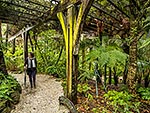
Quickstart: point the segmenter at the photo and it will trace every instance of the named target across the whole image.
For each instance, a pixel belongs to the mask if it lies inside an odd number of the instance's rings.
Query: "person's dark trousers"
[[[35,89],[36,87],[36,69],[34,69],[30,71],[29,74],[29,80],[31,88],[33,88],[33,84]]]

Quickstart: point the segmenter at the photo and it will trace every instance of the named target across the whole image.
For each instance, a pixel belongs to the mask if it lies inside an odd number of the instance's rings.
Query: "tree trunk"
[[[37,44],[38,46],[37,41],[37,39],[34,33],[33,40],[34,38],[34,44],[35,42],[34,47],[35,51],[37,48]]]
[[[72,84],[72,91],[73,89],[72,94],[72,100],[74,104],[77,104],[77,86],[78,84],[77,79],[79,71],[78,70],[78,61],[79,57],[78,59],[78,53],[77,55],[73,55],[73,77],[72,82],[73,86]]]
[[[58,13],[57,15],[62,27],[63,32],[65,41],[66,49],[66,67],[67,83],[67,97],[70,99],[72,99],[71,95],[72,93],[72,84],[73,60],[73,50],[79,37],[80,33],[80,31],[82,31],[81,27],[83,23],[82,23],[85,18],[86,17],[91,6],[94,0],[82,0],[81,4],[78,4],[81,6],[76,6],[76,3],[79,1],[73,0],[61,0],[61,4],[68,2],[70,2],[72,3],[71,7],[68,7],[65,13],[65,15],[63,11]],[[79,8],[79,10],[76,10],[76,8]]]
[[[8,39],[9,31],[9,27],[7,23],[6,32],[6,48],[7,48],[8,43]],[[6,49],[6,51],[8,50]]]
[[[123,83],[126,84],[127,79],[127,75],[128,71],[127,67],[128,65],[126,60],[125,68],[123,74]]]
[[[30,43],[32,51],[33,53],[34,51],[34,47],[31,37],[29,32],[28,35],[28,36]]]
[[[109,68],[109,84],[111,85],[112,73],[111,68]]]
[[[150,69],[144,79],[145,83],[144,81],[144,86],[147,88],[149,84],[150,80],[149,79]]]
[[[104,84],[106,88],[107,75],[107,63],[104,67]]]
[[[129,65],[128,70],[127,81],[129,89],[130,92],[134,94],[136,93],[136,88],[135,90],[136,86],[136,80],[135,79],[137,71],[137,35],[132,41],[130,45],[129,54]]]
[[[24,43],[24,62],[25,62],[28,56],[28,35],[26,31],[23,35]]]
[[[117,87],[118,83],[118,78],[116,72],[116,68],[114,66],[114,83]]]
[[[15,42],[16,39],[17,38],[13,39],[12,46],[12,54],[14,54],[15,53],[16,41]]]
[[[0,23],[0,41],[1,39],[0,44],[0,72],[1,72],[6,75],[8,74],[6,68],[4,57],[4,55],[2,49],[2,33],[1,24],[1,20]]]
[[[89,66],[89,70],[93,69],[92,68],[92,63],[90,61]],[[90,51],[88,52],[92,51],[92,47],[90,47]]]
[[[85,59],[85,48],[82,48],[82,69],[84,69]]]

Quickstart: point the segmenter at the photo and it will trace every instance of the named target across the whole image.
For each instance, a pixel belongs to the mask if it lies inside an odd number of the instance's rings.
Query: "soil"
[[[36,85],[37,85],[36,89],[30,89],[29,85],[28,76],[27,78],[27,82],[26,89],[23,84],[24,82],[24,75],[22,74],[13,74],[13,75],[21,85],[22,87],[22,92],[21,96],[20,101],[14,108],[11,112],[12,113],[68,113],[68,109],[63,106],[59,105],[59,101],[58,98],[64,94],[63,89],[62,85],[61,87],[61,82],[56,81],[56,79],[50,76],[46,75],[37,75],[37,80]]]

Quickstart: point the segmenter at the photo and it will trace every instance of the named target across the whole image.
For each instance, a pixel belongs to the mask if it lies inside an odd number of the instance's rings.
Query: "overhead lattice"
[[[58,1],[56,0],[0,0],[0,20],[4,23],[8,23],[16,25],[35,24],[39,23],[46,20],[47,19],[54,19],[54,17],[51,17],[52,9],[53,11],[54,7],[58,4]]]
[[[0,0],[0,20],[4,23],[8,23],[19,26],[32,25],[36,25],[42,23],[42,24],[47,22],[51,20],[55,20],[57,19],[56,15],[58,11],[63,11],[66,7],[70,5],[70,2],[68,2],[62,6],[62,5],[59,4],[60,0]],[[123,30],[121,26],[123,18],[136,18],[137,13],[141,10],[143,5],[148,2],[150,4],[149,2],[145,0],[141,0],[141,2],[138,2],[134,0],[129,1],[123,0],[95,0],[92,6],[93,7],[88,15],[84,29],[88,30],[92,30],[96,31],[97,30],[97,26],[95,20],[96,19],[104,24],[105,26],[104,30],[110,34],[113,34],[112,31],[118,32],[118,31]],[[82,0],[77,0],[77,2],[82,2]]]

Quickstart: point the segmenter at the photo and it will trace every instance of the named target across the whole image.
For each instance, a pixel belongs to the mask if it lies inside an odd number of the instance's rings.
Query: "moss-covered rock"
[[[6,109],[5,107],[1,113],[10,113],[11,112],[11,108],[10,107],[6,107]]]
[[[1,113],[1,112],[6,106],[6,102],[8,101],[4,100],[0,100],[0,113]]]
[[[17,91],[13,93],[9,96],[12,98],[12,102],[13,104],[17,104],[18,103],[20,99],[20,95],[19,91]]]

